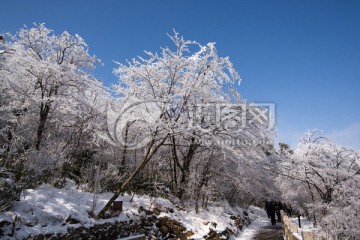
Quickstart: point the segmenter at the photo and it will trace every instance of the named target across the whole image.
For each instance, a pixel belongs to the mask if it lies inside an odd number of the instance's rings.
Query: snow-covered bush
[[[16,185],[14,176],[5,168],[0,168],[0,212],[3,211],[9,210],[12,206],[12,202],[15,200],[19,200],[20,196],[20,190],[18,186]]]

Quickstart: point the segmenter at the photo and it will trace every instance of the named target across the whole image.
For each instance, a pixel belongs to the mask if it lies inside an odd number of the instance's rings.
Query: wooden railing
[[[283,227],[283,231],[285,239],[286,240],[315,240],[315,232],[311,230],[301,230],[298,226],[298,225],[290,221],[292,220],[285,214],[283,210],[280,211]]]

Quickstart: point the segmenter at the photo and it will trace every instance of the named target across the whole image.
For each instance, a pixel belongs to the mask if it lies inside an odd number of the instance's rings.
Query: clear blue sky
[[[338,143],[360,149],[360,59],[360,1],[306,0],[235,0],[231,1],[189,0],[175,1],[165,0],[141,1],[137,0],[83,1],[35,1],[0,0],[0,32],[9,32],[13,33],[25,24],[30,27],[33,22],[44,22],[57,33],[67,30],[72,34],[78,33],[90,45],[90,51],[100,57],[105,65],[96,69],[96,75],[108,85],[117,82],[111,71],[116,66],[111,60],[123,61],[143,54],[143,50],[158,51],[160,46],[171,45],[165,33],[171,33],[174,28],[187,39],[195,40],[201,43],[216,42],[219,54],[223,56],[229,56],[243,80],[239,90],[243,97],[250,101],[259,102],[275,102],[277,110],[278,141],[286,142],[294,146],[301,135],[308,129],[322,129]]]

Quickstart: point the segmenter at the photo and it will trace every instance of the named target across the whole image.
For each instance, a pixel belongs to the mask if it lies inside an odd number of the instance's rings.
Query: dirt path
[[[276,226],[266,226],[259,230],[252,239],[253,240],[283,240],[283,236],[281,223],[280,225],[278,222]]]

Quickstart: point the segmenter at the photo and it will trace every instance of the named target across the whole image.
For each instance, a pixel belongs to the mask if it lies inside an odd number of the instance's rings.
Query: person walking
[[[270,216],[271,221],[271,225],[274,225],[272,226],[276,225],[275,212],[276,214],[275,209],[275,202],[271,201],[268,205],[268,209]]]

